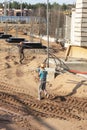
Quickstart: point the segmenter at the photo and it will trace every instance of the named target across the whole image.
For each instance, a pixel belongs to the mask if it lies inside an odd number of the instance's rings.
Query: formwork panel
[[[87,47],[73,46],[71,46],[70,51],[68,56],[71,57],[80,58],[87,59]]]

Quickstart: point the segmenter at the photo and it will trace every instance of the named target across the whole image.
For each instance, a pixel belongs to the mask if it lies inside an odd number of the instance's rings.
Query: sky
[[[76,2],[76,0],[49,0],[50,3],[54,3],[55,2],[61,4],[65,3],[66,4],[72,4]],[[13,0],[15,1],[22,2],[20,1],[25,2],[32,4],[41,3],[47,3],[47,0]],[[11,0],[0,0],[0,1],[4,2],[5,1],[13,1]]]
[[[60,4],[66,3],[64,4],[68,4],[72,3],[70,4],[75,3],[76,0],[49,0],[50,3],[52,3],[56,2]],[[27,0],[29,2],[33,4],[34,3],[40,3],[38,2],[43,3],[41,2],[46,3],[47,3],[47,0]],[[25,0],[21,0],[24,1],[25,1]]]
[[[60,4],[64,4],[62,3],[68,4],[72,4],[76,2],[76,0],[49,0],[50,3],[52,3],[56,2]],[[38,3],[47,3],[47,0],[26,0],[26,2],[33,4]],[[25,2],[25,0],[22,0],[23,1]],[[19,0],[17,0],[19,1],[21,1]]]

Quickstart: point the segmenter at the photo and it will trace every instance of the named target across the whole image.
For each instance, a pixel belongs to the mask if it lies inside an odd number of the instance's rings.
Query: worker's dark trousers
[[[20,60],[21,65],[24,58],[24,51],[22,46],[19,46],[19,50]]]
[[[40,82],[38,90],[38,99],[41,100],[41,92],[43,91],[45,95],[47,95],[46,86],[46,81],[42,80],[40,80]]]
[[[20,53],[20,61],[21,65],[24,58],[24,53]]]

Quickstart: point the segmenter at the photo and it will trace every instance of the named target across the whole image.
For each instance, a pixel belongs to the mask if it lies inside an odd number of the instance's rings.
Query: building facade
[[[6,16],[30,16],[32,14],[32,10],[30,9],[22,9],[24,10],[18,9],[10,9],[8,10],[7,8],[6,12]],[[0,16],[4,16],[4,9],[2,7],[0,10]]]

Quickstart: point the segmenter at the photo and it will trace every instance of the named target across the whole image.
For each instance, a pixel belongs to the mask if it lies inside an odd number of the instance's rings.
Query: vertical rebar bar
[[[6,10],[7,3],[7,0],[4,0],[4,16],[6,16],[6,12],[7,8]]]
[[[23,11],[22,6],[22,0],[21,1],[20,5],[21,15],[21,23],[22,21],[22,9]]]
[[[48,45],[47,52],[47,58],[48,60],[47,67],[49,67],[49,0],[47,0],[47,41]]]

